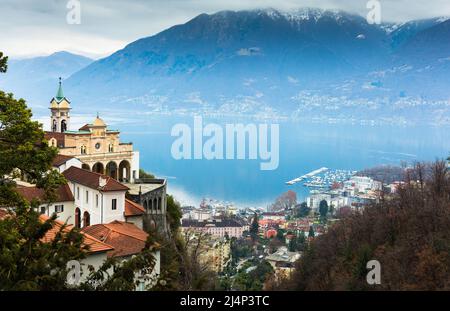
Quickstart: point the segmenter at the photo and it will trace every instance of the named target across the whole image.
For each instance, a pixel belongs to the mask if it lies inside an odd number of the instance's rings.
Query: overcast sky
[[[65,50],[95,58],[106,56],[137,39],[155,34],[173,25],[184,23],[201,13],[212,13],[222,10],[237,10],[272,7],[276,9],[287,10],[303,7],[316,7],[326,9],[338,9],[366,16],[368,11],[366,5],[368,0],[79,0],[81,4],[81,24],[68,24],[66,18],[69,9],[65,7],[70,0],[0,0],[0,50],[13,57],[27,57],[39,55],[48,55],[57,51]],[[391,21],[400,22],[415,19],[442,16],[450,16],[450,0],[380,0],[382,9],[382,21]]]

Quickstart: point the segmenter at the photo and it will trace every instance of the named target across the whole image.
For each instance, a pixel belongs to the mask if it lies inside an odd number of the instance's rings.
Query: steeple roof
[[[55,97],[55,98],[59,103],[63,98],[64,100],[64,96],[62,88],[61,77],[59,79],[59,85],[57,93]]]

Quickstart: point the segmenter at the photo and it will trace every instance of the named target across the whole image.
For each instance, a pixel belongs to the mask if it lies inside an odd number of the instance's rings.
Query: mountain
[[[419,33],[427,29],[438,25],[447,20],[447,18],[434,18],[421,20],[411,21],[405,23],[397,24],[392,25],[390,31],[391,43],[391,47],[395,50],[402,46],[403,44],[407,42],[413,37]]]
[[[202,14],[184,24],[172,27],[152,37],[144,38],[132,43],[109,57],[98,61],[71,76],[67,83],[78,94],[85,94],[84,100],[91,98],[94,92],[106,102],[133,98],[142,99],[151,105],[163,99],[176,106],[200,103],[207,103],[214,106],[231,104],[238,98],[261,102],[269,106],[278,106],[281,99],[284,105],[289,105],[290,99],[298,89],[313,88],[326,88],[335,81],[343,81],[352,75],[368,70],[388,57],[389,49],[385,31],[379,28],[370,26],[362,17],[345,13],[308,9],[285,13],[271,9],[247,11],[225,11],[210,15]]]
[[[52,54],[48,56],[38,57],[26,59],[10,59],[8,65],[8,72],[4,75],[0,76],[0,89],[12,92],[18,97],[26,98],[27,100],[45,105],[56,90],[57,83],[59,77],[66,78],[90,64],[93,60],[86,57],[63,51]],[[48,94],[44,102],[41,94]]]
[[[76,102],[79,109],[90,108],[94,98],[98,110],[125,109],[160,112],[183,112],[190,111],[228,115],[279,116],[312,118],[379,119],[401,122],[425,117],[437,122],[450,121],[450,110],[447,106],[450,90],[447,86],[450,58],[448,19],[439,18],[396,24],[369,25],[363,17],[344,12],[305,8],[291,11],[282,11],[273,9],[240,11],[223,11],[213,14],[201,14],[184,24],[171,27],[153,36],[140,39],[109,56],[91,63],[71,75],[65,82],[66,93]],[[54,92],[52,83],[51,90],[40,99],[48,100]]]

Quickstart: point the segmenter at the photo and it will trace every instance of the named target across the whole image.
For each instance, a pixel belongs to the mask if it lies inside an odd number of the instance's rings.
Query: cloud
[[[92,57],[105,56],[140,38],[153,35],[174,25],[184,23],[201,13],[212,13],[222,10],[244,10],[270,7],[282,10],[289,10],[302,7],[316,7],[324,9],[339,9],[364,16],[367,15],[366,0],[210,0],[206,1],[196,0],[81,0],[81,25],[69,25],[66,21],[68,0],[1,0],[0,5],[1,18],[0,27],[9,31],[0,32],[0,49],[13,57],[19,57],[50,54],[62,49]],[[393,21],[400,22],[409,20],[439,16],[450,16],[450,0],[382,0],[382,21]]]

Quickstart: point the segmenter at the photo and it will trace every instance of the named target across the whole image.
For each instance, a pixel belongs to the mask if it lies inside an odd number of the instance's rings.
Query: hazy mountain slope
[[[288,12],[271,9],[244,11],[224,11],[209,15],[201,14],[184,24],[174,26],[155,35],[135,41],[108,57],[94,62],[71,75],[65,82],[66,91],[76,102],[79,109],[92,107],[94,99],[98,109],[134,109],[138,111],[197,111],[224,114],[238,114],[275,116],[280,115],[291,116],[362,119],[397,119],[408,120],[418,117],[435,117],[437,110],[442,121],[450,113],[445,101],[436,105],[433,101],[448,100],[450,92],[446,84],[450,70],[449,21],[441,18],[397,24],[369,25],[363,17],[342,12],[306,8]],[[46,102],[54,92],[53,80],[50,86],[40,88],[39,100]]]
[[[10,59],[8,67],[8,72],[4,75],[0,76],[0,89],[12,92],[17,96],[25,98],[36,103],[42,101],[42,95],[47,94],[48,99],[41,104],[46,105],[48,101],[56,90],[59,77],[66,78],[88,65],[93,61],[86,57],[62,51],[46,56],[27,59]]]
[[[304,88],[325,88],[332,82],[345,80],[349,75],[358,74],[385,60],[388,54],[384,31],[368,25],[363,18],[345,13],[307,9],[288,13],[281,13],[275,10],[231,11],[220,12],[212,15],[202,14],[185,24],[175,26],[156,35],[136,41],[107,58],[94,63],[72,76],[67,83],[89,98],[91,89],[100,94],[108,94],[109,99],[157,94],[172,99],[172,104],[181,103],[194,94],[201,94],[202,100],[216,105],[220,98],[233,98],[241,96],[259,96],[259,100],[275,106],[281,99],[285,106],[300,85]]]

